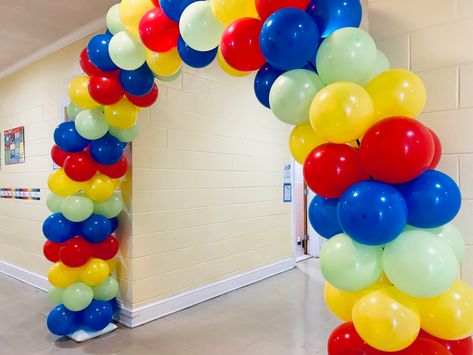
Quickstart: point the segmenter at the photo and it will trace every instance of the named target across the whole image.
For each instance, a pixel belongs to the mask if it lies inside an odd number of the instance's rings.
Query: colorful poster
[[[17,164],[25,162],[25,152],[24,131],[24,127],[23,126],[4,131],[4,143],[5,161],[5,165]]]
[[[40,200],[40,189],[38,188],[0,188],[0,198],[9,199],[34,200]]]

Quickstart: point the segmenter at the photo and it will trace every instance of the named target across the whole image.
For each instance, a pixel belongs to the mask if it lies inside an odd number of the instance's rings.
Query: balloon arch
[[[46,320],[49,330],[56,335],[67,335],[79,329],[100,330],[109,324],[117,307],[118,282],[112,275],[119,244],[114,234],[123,205],[119,187],[128,166],[123,150],[138,134],[137,116],[140,109],[152,105],[159,95],[155,79],[168,81],[178,77],[183,63],[195,68],[207,67],[216,57],[223,71],[233,76],[243,76],[255,71],[254,91],[261,104],[269,108],[280,121],[295,126],[289,138],[289,148],[295,160],[302,164],[306,183],[317,194],[309,208],[310,221],[317,232],[327,239],[320,256],[321,270],[327,281],[324,292],[327,307],[345,323],[334,330],[328,341],[328,354],[335,355],[395,353],[400,354],[473,354],[473,289],[457,278],[458,267],[464,255],[463,238],[451,222],[461,208],[460,190],[451,178],[435,169],[441,157],[441,145],[436,134],[415,119],[425,106],[426,94],[422,81],[411,71],[390,68],[389,62],[369,34],[358,28],[363,13],[359,0],[152,0],[124,0],[107,11],[107,33],[94,35],[80,55],[80,64],[85,74],[72,80],[69,87],[68,121],[61,123],[54,132],[53,160],[60,167],[49,176],[47,204],[52,213],[43,223],[44,255],[54,264],[47,275],[51,286],[48,297],[56,305]]]

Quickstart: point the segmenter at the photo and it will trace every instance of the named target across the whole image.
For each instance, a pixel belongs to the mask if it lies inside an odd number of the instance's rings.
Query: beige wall
[[[252,87],[252,77],[237,79],[228,77],[215,65],[203,70],[185,69],[180,79],[172,83],[159,83],[160,95],[158,102],[152,109],[143,110],[140,115],[141,133],[133,147],[133,182],[121,185],[128,202],[133,188],[132,215],[121,216],[134,222],[122,226],[120,235],[123,259],[118,272],[122,296],[126,306],[138,306],[291,257],[290,205],[282,203],[283,166],[290,160],[286,141],[291,129],[278,121],[256,101]],[[48,174],[52,171],[52,162],[49,156],[53,131],[60,119],[59,106],[67,97],[68,81],[80,72],[78,56],[86,41],[82,40],[0,81],[0,131],[24,124],[26,137],[26,163],[5,167],[1,158],[0,187],[41,187],[43,200],[37,202],[0,199],[0,259],[26,269],[45,275],[50,265],[42,255],[43,238],[41,231],[42,221],[49,213],[45,206]]]
[[[379,48],[385,52],[391,60],[393,67],[409,68],[420,75],[427,87],[428,101],[421,120],[438,133],[443,145],[444,154],[439,168],[447,173],[459,183],[463,196],[463,207],[455,222],[463,232],[468,247],[462,269],[462,277],[473,284],[473,44],[472,40],[473,30],[473,0],[374,0],[369,2],[370,31],[376,40]]]
[[[290,204],[282,204],[283,167],[289,160],[287,142],[290,129],[272,116],[271,112],[260,105],[253,94],[253,77],[237,78],[227,77],[215,63],[203,70],[186,68],[178,81],[168,84],[160,82],[160,96],[157,104],[141,117],[141,134],[133,146],[133,244],[127,256],[133,260],[125,276],[134,282],[133,306],[138,306],[291,257]]]

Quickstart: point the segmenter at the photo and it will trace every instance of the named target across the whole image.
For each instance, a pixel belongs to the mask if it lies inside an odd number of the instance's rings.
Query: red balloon
[[[241,18],[231,23],[224,31],[221,40],[221,53],[227,63],[232,67],[240,71],[253,71],[258,69],[266,63],[260,47],[260,41],[259,39],[263,21],[252,18]]]
[[[151,0],[156,7],[159,8],[160,8],[160,5],[159,0]]]
[[[435,169],[438,165],[440,161],[442,153],[442,146],[440,140],[436,134],[433,130],[429,129],[430,132],[432,136],[434,143],[434,156],[428,168],[431,169]]]
[[[109,76],[107,77],[113,76],[118,77],[119,71],[120,70],[112,71],[114,72],[109,72],[103,71],[95,66],[90,60],[88,55],[87,48],[84,48],[80,54],[80,65],[82,69],[87,75],[92,76]]]
[[[387,353],[394,355],[453,355],[441,345],[431,339],[420,337],[418,337],[414,343],[405,349],[397,352],[393,352]]]
[[[153,105],[156,101],[158,97],[158,88],[156,84],[154,84],[152,89],[148,94],[141,96],[134,96],[128,93],[125,93],[125,95],[129,101],[135,105],[136,106],[144,108]]]
[[[364,342],[357,332],[352,322],[347,322],[334,329],[329,338],[327,346],[328,355],[377,355],[384,354],[384,352],[374,349]]]
[[[419,337],[427,338],[432,340],[438,343],[448,350],[453,355],[473,355],[473,339],[470,337],[464,339],[458,340],[446,340],[435,337],[422,330],[420,331]]]
[[[310,1],[311,0],[256,0],[256,7],[257,11],[260,16],[261,20],[265,21],[270,15],[280,9],[289,7],[293,8],[297,8],[305,11]]]
[[[67,241],[60,251],[60,259],[66,266],[73,267],[79,267],[85,265],[92,256],[92,249],[89,243],[80,236],[77,236]]]
[[[119,249],[119,243],[117,238],[111,235],[101,242],[97,243],[91,243],[92,249],[93,257],[101,259],[106,260],[113,258],[117,253]]]
[[[97,171],[97,165],[91,156],[85,152],[81,152],[77,153],[73,153],[65,160],[64,165],[64,171],[69,178],[75,181],[82,182],[87,181],[94,177]]]
[[[140,21],[139,28],[139,35],[144,45],[152,51],[161,53],[169,51],[177,46],[179,35],[180,35],[178,23],[169,19],[161,8],[156,8],[147,12]]]
[[[125,175],[127,171],[128,166],[128,162],[125,156],[122,156],[120,160],[116,163],[110,165],[106,165],[98,164],[98,170],[103,174],[113,179],[116,179],[121,177]]]
[[[428,128],[421,123],[413,119],[402,117],[391,117],[383,120],[377,123],[367,131],[362,140],[360,150],[360,155],[363,166],[370,176],[377,180],[389,183],[401,183],[409,181],[417,177],[425,171],[431,163],[434,155],[434,141]]]
[[[59,261],[60,259],[59,255],[60,253],[61,248],[66,244],[64,243],[55,243],[48,240],[44,244],[43,249],[43,253],[46,258],[50,261],[55,263]]]
[[[88,90],[91,97],[97,102],[102,105],[113,105],[121,100],[125,92],[122,87],[118,79],[114,77],[98,76],[91,76],[89,80],[88,86]]]
[[[71,154],[71,153],[61,150],[57,145],[53,145],[52,149],[51,150],[51,156],[54,163],[61,167],[63,167],[65,159],[69,157]]]
[[[328,143],[316,147],[308,156],[305,161],[303,168],[303,173],[306,183],[313,192],[327,198],[337,198],[350,186],[358,182],[369,179],[368,175],[362,167],[359,155],[359,150],[348,145]]]

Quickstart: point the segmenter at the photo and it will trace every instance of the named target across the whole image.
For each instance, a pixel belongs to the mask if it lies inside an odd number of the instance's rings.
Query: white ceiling
[[[8,73],[12,68],[22,66],[18,64],[32,61],[30,59],[53,43],[61,40],[82,29],[82,36],[99,28],[98,24],[105,27],[105,16],[108,8],[120,0],[0,0],[0,73]]]

